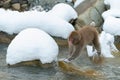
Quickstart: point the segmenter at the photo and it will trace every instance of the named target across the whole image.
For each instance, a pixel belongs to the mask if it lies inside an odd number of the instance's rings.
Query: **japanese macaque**
[[[84,26],[78,30],[71,32],[71,34],[69,36],[68,41],[69,49],[70,57],[67,57],[69,58],[65,60],[69,61],[73,60],[78,57],[82,50],[88,45],[91,45],[95,48],[92,50],[95,50],[96,48],[98,56],[102,55],[101,54],[101,50],[98,36],[98,32],[95,27],[91,25],[86,25],[88,26]]]

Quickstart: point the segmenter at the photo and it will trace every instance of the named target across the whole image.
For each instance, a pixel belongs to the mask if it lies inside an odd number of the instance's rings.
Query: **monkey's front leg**
[[[72,45],[69,45],[69,55],[71,56],[74,51],[74,45],[70,44]]]
[[[74,60],[74,59],[78,57],[83,47],[80,47],[78,44],[76,47],[75,45],[75,50],[68,59],[68,61]]]

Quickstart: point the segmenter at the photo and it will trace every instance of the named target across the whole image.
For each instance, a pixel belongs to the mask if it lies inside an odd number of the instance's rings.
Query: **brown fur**
[[[81,28],[78,30],[71,32],[71,33],[68,39],[69,48],[70,56],[68,59],[70,61],[74,59],[79,56],[79,55],[83,49],[84,49],[86,45],[93,45],[93,46],[97,51],[97,52],[100,56],[101,52],[100,45],[98,37],[98,32],[95,27],[88,25],[90,26],[85,26]]]

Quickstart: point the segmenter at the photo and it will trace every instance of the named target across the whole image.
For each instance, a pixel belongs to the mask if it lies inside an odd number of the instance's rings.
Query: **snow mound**
[[[120,19],[119,18],[115,18],[115,17],[110,16],[106,18],[103,25],[103,29],[104,31],[113,35],[120,35]]]
[[[41,29],[51,35],[56,37],[60,37],[66,39],[67,39],[69,35],[74,29],[74,28],[71,24],[64,20],[60,18],[55,16],[49,15],[45,12],[43,11],[44,12],[32,11],[27,11],[23,12],[13,11],[0,9],[0,31],[1,31],[5,32],[9,34],[18,33],[24,29],[29,28],[37,28]]]
[[[7,51],[6,60],[7,64],[8,64],[12,65],[23,61],[36,60],[36,59],[40,60],[43,64],[47,63],[51,63],[53,61],[57,59],[59,48],[58,50],[58,46],[54,39],[45,32],[39,29],[31,28],[27,28],[29,29],[26,29],[20,32],[12,41],[9,45]]]
[[[74,8],[73,8],[68,4],[63,3],[59,3],[57,4],[47,13],[55,16],[59,16],[58,17],[69,22],[70,20],[75,19],[78,17],[77,13]]]

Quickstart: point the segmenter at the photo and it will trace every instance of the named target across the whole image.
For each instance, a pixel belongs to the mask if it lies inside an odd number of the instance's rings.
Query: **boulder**
[[[16,3],[12,4],[13,11],[14,10],[20,11],[20,3]]]
[[[95,25],[100,27],[103,22],[103,19],[101,15],[102,12],[105,11],[104,0],[85,0],[85,1],[78,5],[75,9],[78,13],[79,16],[76,22],[75,28],[77,29],[84,25],[91,23],[93,21],[97,24]]]

